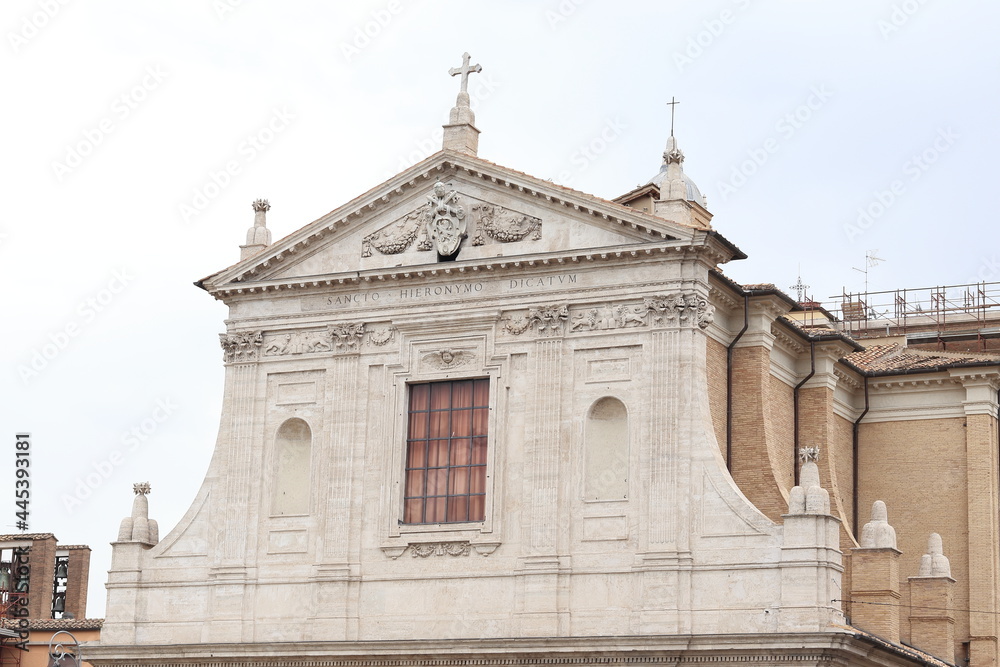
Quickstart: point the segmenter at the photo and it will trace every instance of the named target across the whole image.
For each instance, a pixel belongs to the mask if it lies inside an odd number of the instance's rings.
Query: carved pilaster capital
[[[255,362],[259,360],[261,348],[263,343],[263,335],[261,330],[253,331],[220,334],[220,343],[223,349],[225,363],[240,363]]]

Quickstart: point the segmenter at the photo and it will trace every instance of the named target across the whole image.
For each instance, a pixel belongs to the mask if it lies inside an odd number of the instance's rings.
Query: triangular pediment
[[[691,238],[696,229],[495,165],[479,158],[443,150],[241,262],[200,282],[206,289],[264,281],[306,279],[356,272],[422,266],[452,259],[459,261],[538,256],[657,244]],[[454,246],[456,235],[462,235],[459,250],[451,257],[444,257]]]

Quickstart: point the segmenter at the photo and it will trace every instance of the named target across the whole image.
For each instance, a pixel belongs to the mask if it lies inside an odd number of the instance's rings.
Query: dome
[[[694,182],[688,175],[681,171],[680,178],[684,185],[685,191],[685,199],[692,201],[706,208],[705,199],[697,186]],[[669,191],[669,183],[664,187],[665,181],[668,181],[668,169],[669,165],[664,164],[656,175],[646,183],[657,186],[661,193]]]
[[[706,208],[706,200],[692,179],[683,172],[682,164],[685,158],[683,152],[678,148],[675,137],[671,135],[668,140],[666,148],[663,154],[663,163],[658,173],[646,183],[650,185],[654,185],[660,190],[660,196],[663,200],[680,198],[683,192],[683,198],[696,203]]]

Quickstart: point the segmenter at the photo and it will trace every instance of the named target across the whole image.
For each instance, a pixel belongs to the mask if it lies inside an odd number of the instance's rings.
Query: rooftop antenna
[[[885,260],[881,258],[877,257],[878,249],[874,249],[867,251],[866,256],[865,267],[862,269],[855,267],[851,267],[855,270],[861,272],[865,275],[865,289],[864,291],[867,297],[869,286],[868,276],[870,268],[874,267]]]
[[[869,269],[874,267],[885,260],[881,258],[877,257],[878,249],[872,249],[866,252],[865,261],[865,265],[863,269],[852,267],[855,270],[863,273],[865,277],[864,300],[866,304],[868,300],[869,282]],[[870,316],[874,318],[876,314],[873,308],[869,307],[870,312]]]

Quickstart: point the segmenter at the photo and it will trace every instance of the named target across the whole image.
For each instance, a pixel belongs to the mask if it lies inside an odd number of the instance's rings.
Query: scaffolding
[[[844,290],[841,295],[830,297],[839,302],[834,312],[839,313],[841,329],[856,339],[905,336],[910,344],[933,343],[944,349],[949,341],[975,341],[979,350],[986,350],[990,339],[1000,338],[1000,282],[977,283],[919,288],[907,288],[887,291],[851,293]]]
[[[26,598],[27,594],[22,592],[0,590],[0,618],[3,622],[0,626],[0,667],[19,667],[24,650],[19,646],[23,641],[17,627],[18,617],[14,613],[16,607],[23,607],[22,601]]]

